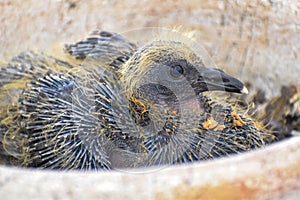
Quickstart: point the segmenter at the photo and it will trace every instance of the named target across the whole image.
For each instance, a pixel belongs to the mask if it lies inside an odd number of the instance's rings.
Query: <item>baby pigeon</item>
[[[69,62],[31,52],[25,52],[12,59],[8,64],[2,64],[0,68],[0,96],[1,100],[0,127],[0,159],[2,163],[20,166],[56,169],[75,169],[92,170],[122,168],[142,167],[173,164],[209,159],[258,148],[265,145],[269,141],[270,135],[258,127],[256,122],[250,118],[239,114],[238,110],[224,100],[216,99],[209,95],[210,91],[216,90],[235,93],[248,93],[242,82],[219,69],[206,65],[193,42],[171,38],[159,38],[144,45],[139,48],[121,35],[97,30],[89,38],[72,45],[66,45],[65,49],[69,57]]]

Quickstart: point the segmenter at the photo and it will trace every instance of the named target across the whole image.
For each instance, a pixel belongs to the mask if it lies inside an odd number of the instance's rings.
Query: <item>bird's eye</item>
[[[176,65],[171,66],[170,73],[172,77],[177,78],[178,78],[184,74],[184,70],[182,66],[178,64]]]

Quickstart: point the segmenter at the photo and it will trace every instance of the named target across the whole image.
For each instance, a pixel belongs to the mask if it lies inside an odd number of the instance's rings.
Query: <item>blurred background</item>
[[[298,76],[300,72],[300,3],[296,0],[279,1],[269,0],[242,1],[236,0],[195,0],[183,1],[167,0],[163,1],[157,0],[134,0],[130,1],[104,0],[100,1],[96,0],[87,1],[73,0],[49,0],[45,1],[27,0],[16,0],[12,1],[2,0],[0,4],[0,46],[0,59],[8,59],[24,50],[31,50],[43,52],[60,57],[65,43],[73,43],[83,38],[95,29],[99,29],[121,33],[146,27],[160,27],[171,28],[180,26],[187,31],[193,30],[197,32],[199,42],[203,45],[218,67],[222,68],[229,73],[238,77],[244,81],[250,82],[266,91],[268,97],[280,94],[280,85],[292,83],[300,85],[300,80]]]

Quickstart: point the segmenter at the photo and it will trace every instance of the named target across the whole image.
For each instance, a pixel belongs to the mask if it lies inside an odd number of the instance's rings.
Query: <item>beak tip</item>
[[[248,89],[244,86],[242,90],[240,92],[243,94],[248,94],[249,93]]]

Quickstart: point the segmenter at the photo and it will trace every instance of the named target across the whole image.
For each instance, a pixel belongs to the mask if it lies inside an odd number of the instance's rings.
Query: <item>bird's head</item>
[[[121,81],[128,95],[132,95],[134,91],[138,90],[142,87],[144,91],[151,88],[151,91],[155,93],[156,97],[159,96],[177,95],[187,97],[191,95],[197,95],[202,92],[217,90],[236,93],[247,93],[247,90],[243,83],[237,79],[227,74],[220,69],[210,67],[205,64],[201,56],[189,45],[182,42],[167,40],[166,41],[158,40],[145,45],[130,58],[121,69]]]

